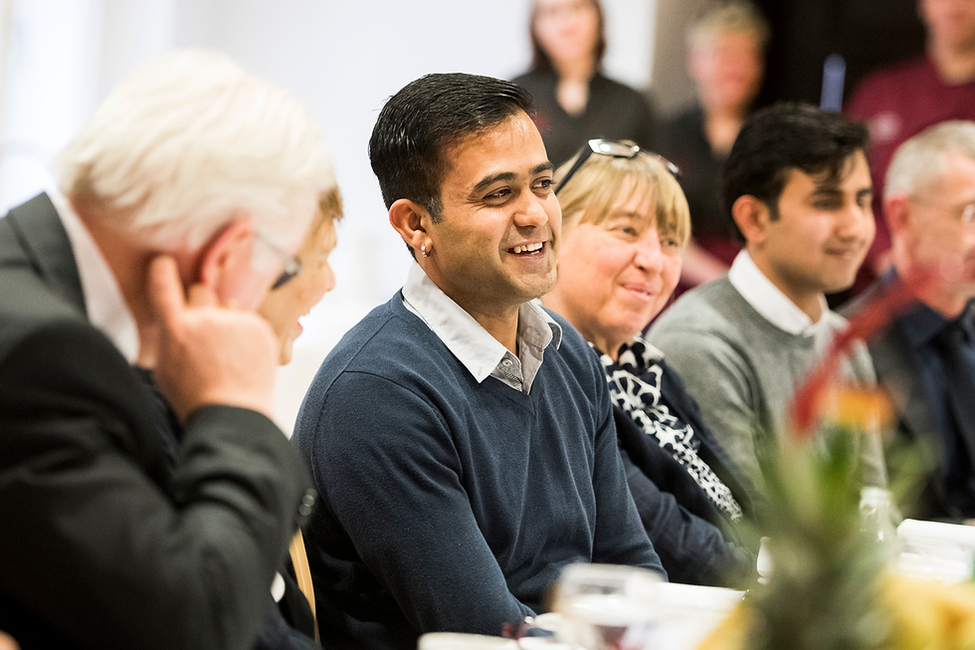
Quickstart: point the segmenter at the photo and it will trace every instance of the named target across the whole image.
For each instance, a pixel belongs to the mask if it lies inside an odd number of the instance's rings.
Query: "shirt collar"
[[[134,364],[140,351],[137,325],[123,297],[116,279],[96,243],[66,198],[54,191],[50,196],[66,232],[73,252],[84,297],[88,321],[105,334],[130,364]]]
[[[430,279],[415,261],[410,268],[403,292],[404,301],[407,308],[421,318],[479,383],[490,376],[508,352],[507,348],[491,335],[469,314],[449,297]],[[520,344],[530,346],[540,350],[552,343],[558,348],[561,342],[562,333],[561,328],[543,309],[539,301],[533,300],[522,305],[519,311],[518,339]]]
[[[755,310],[773,325],[790,334],[801,336],[811,336],[824,326],[826,320],[824,316],[829,309],[824,296],[820,295],[822,315],[815,324],[806,313],[802,310],[764,275],[744,248],[737,255],[728,273],[728,278],[732,285]]]

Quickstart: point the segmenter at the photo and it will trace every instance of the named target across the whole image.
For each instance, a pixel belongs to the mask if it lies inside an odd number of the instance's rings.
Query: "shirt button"
[[[306,518],[312,513],[316,502],[317,493],[313,489],[309,489],[303,496],[301,502],[298,507],[298,517],[299,523],[303,523]]]

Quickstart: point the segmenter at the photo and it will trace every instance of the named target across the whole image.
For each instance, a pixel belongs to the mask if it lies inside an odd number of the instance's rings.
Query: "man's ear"
[[[253,277],[252,258],[256,232],[249,221],[239,220],[231,223],[218,232],[203,248],[198,257],[196,277],[190,281],[201,283],[214,291],[222,304],[234,303],[247,309],[255,307],[249,280]]]
[[[430,239],[426,231],[431,221],[430,214],[423,206],[409,199],[399,199],[391,205],[389,212],[389,221],[393,228],[399,233],[403,240],[415,250],[419,251],[424,244],[430,247]]]
[[[766,203],[751,195],[741,195],[733,204],[731,210],[732,218],[748,244],[760,244],[764,242],[771,219],[771,213]]]
[[[909,197],[902,195],[892,195],[883,200],[883,215],[888,227],[891,236],[901,237],[910,227],[912,218]]]

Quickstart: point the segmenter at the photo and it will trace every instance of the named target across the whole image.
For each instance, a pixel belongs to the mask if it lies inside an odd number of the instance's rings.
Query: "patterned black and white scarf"
[[[700,440],[691,426],[678,418],[661,400],[660,384],[663,371],[659,363],[664,354],[639,337],[620,348],[619,359],[616,363],[608,355],[602,354],[601,358],[614,402],[624,410],[646,435],[651,437],[681,465],[704,491],[717,508],[724,512],[735,522],[741,521],[743,511],[728,487],[698,455]]]

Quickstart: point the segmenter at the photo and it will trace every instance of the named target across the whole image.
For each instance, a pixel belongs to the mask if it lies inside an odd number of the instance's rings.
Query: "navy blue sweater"
[[[315,377],[298,416],[294,438],[311,465],[322,502],[308,524],[308,552],[316,588],[323,644],[328,647],[415,648],[417,635],[435,629],[499,635],[503,625],[544,609],[545,592],[566,564],[582,561],[637,565],[665,573],[644,530],[628,490],[619,455],[607,384],[595,353],[564,320],[561,348],[549,345],[529,396],[490,376],[479,385],[428,326],[403,306],[400,292],[354,327],[330,353]]]

